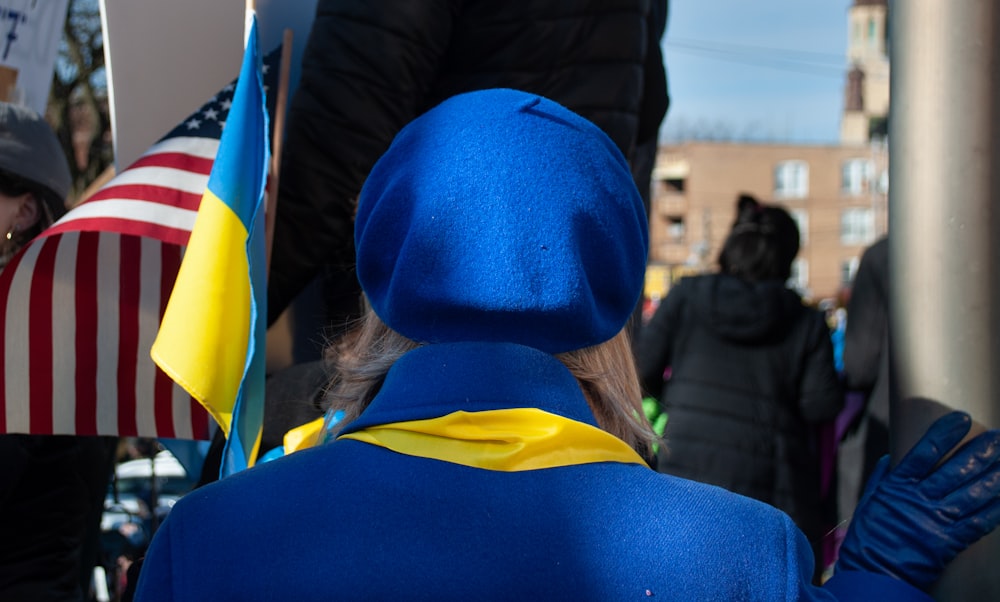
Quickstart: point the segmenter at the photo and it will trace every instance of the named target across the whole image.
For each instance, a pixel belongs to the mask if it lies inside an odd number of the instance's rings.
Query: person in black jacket
[[[667,0],[535,0],[513,3],[466,0],[421,0],[389,3],[376,0],[320,0],[303,59],[300,83],[291,101],[283,156],[268,288],[268,320],[271,324],[319,273],[324,276],[326,314],[324,326],[336,333],[349,318],[360,314],[360,290],[354,274],[353,221],[356,197],[373,164],[404,125],[445,99],[458,93],[487,88],[512,88],[543,95],[557,101],[594,122],[608,134],[630,161],[639,147],[655,147],[658,130],[669,104],[660,43],[667,17]]]
[[[841,517],[849,519],[861,495],[863,487],[881,457],[889,452],[889,362],[888,341],[889,281],[888,237],[882,237],[863,252],[855,277],[847,309],[847,321],[844,343],[844,369],[845,385],[848,390],[861,392],[865,398],[864,408],[857,422],[845,437],[838,451],[838,499]]]
[[[646,394],[659,397],[668,416],[664,444],[660,448],[657,465],[659,471],[717,485],[765,502],[787,512],[817,548],[824,531],[831,526],[832,512],[821,503],[817,452],[812,435],[814,426],[835,417],[843,405],[843,391],[835,369],[829,330],[821,312],[805,306],[798,294],[785,286],[799,247],[799,234],[794,220],[781,207],[764,205],[746,194],[739,198],[737,218],[719,256],[720,273],[685,278],[672,288],[643,331],[636,349],[639,371]]]

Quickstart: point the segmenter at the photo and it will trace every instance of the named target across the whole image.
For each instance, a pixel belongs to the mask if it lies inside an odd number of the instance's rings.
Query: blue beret
[[[374,167],[361,191],[355,225],[358,277],[375,313],[392,329],[418,342],[514,342],[556,354],[608,341],[626,324],[642,292],[647,248],[647,226],[644,206],[626,161],[616,146],[597,126],[551,100],[514,90],[498,89],[466,93],[448,99],[404,127]]]

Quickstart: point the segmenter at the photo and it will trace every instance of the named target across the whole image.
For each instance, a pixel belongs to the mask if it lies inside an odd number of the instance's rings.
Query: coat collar
[[[459,410],[470,411],[515,408],[537,408],[594,426],[597,424],[577,381],[565,366],[554,356],[530,347],[508,343],[449,343],[423,346],[405,354],[392,366],[381,389],[369,406],[360,416],[340,432],[347,433],[375,425],[437,417]]]

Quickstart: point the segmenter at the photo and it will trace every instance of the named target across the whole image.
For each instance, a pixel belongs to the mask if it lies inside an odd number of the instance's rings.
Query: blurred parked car
[[[144,554],[153,534],[177,500],[192,489],[196,483],[197,475],[190,475],[170,451],[162,450],[153,457],[126,461],[116,467],[115,476],[106,496],[101,524],[101,565],[95,568],[95,599],[99,602],[116,602],[124,586],[124,577],[129,565]]]

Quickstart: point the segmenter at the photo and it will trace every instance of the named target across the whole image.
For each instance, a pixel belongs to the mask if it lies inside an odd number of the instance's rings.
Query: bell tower
[[[874,138],[884,138],[887,133],[889,103],[888,0],[855,0],[848,11],[848,72],[846,77],[844,110],[841,121],[841,143],[846,145],[866,144]]]

